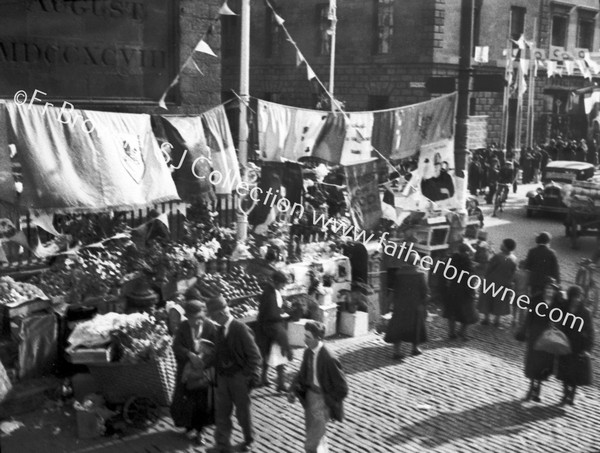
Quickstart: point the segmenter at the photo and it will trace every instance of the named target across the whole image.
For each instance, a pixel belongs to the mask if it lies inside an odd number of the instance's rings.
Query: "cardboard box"
[[[342,312],[340,322],[340,333],[352,337],[364,335],[369,332],[369,320],[368,313],[364,312],[356,312],[354,313]]]

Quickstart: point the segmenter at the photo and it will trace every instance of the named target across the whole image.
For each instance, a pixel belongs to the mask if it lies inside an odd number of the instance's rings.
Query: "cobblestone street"
[[[522,403],[528,383],[523,374],[524,344],[514,341],[509,319],[504,319],[502,328],[478,325],[471,327],[472,339],[468,342],[447,340],[446,325],[436,309],[432,309],[428,320],[429,342],[424,345],[424,354],[418,357],[409,357],[400,362],[392,360],[390,346],[374,333],[358,338],[340,338],[327,342],[341,360],[348,375],[351,392],[346,402],[346,422],[330,425],[330,444],[332,453],[370,452],[459,453],[463,452],[600,453],[600,348],[595,351],[595,385],[578,390],[575,407],[558,407],[562,391],[559,383],[552,378],[542,389],[542,403]],[[102,453],[115,452],[166,453],[204,451],[190,446],[188,441],[172,427],[168,415],[150,431],[140,435],[117,440],[76,441],[76,424],[72,410],[54,408],[18,417],[27,426],[2,439],[3,453],[53,452]],[[513,237],[518,243],[517,256],[523,259],[537,231],[548,230],[554,235],[553,245],[559,254],[565,283],[573,281],[578,257],[591,254],[595,238],[581,238],[579,251],[571,250],[569,242],[562,236],[564,229],[559,219],[526,219],[521,199],[511,195],[507,209],[496,219],[486,218],[486,226],[496,249],[504,237]],[[256,452],[303,452],[303,414],[299,403],[291,405],[271,388],[257,390],[253,395],[254,412],[257,435]],[[206,440],[212,444],[212,429],[206,432]],[[239,431],[236,425],[235,441],[241,442]],[[289,372],[296,371],[298,364],[297,359]]]

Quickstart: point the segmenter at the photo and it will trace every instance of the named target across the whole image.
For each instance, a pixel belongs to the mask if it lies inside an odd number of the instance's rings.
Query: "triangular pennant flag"
[[[193,66],[200,74],[204,75],[202,71],[200,69],[197,64],[192,57],[192,58],[189,59],[189,61]]]
[[[574,62],[571,60],[566,60],[563,62],[564,66],[564,67],[567,73],[567,75],[571,75],[573,74],[574,66]]]
[[[227,3],[227,1],[225,1],[219,10],[218,14],[219,13],[221,15],[238,15],[232,11],[229,7]]]
[[[524,50],[526,45],[526,42],[524,38],[524,35],[521,35],[519,39],[519,40],[516,41],[511,39],[515,44],[517,44],[519,49]]]
[[[165,102],[166,92],[161,98],[158,103],[159,107],[164,108],[162,109],[168,110],[168,109]]]
[[[529,70],[530,60],[526,59],[521,59],[519,63],[521,68],[521,70],[526,76],[529,72]]]
[[[282,26],[284,24],[285,20],[277,14],[278,13],[273,12],[274,18],[278,25]]]
[[[304,61],[305,63],[305,59],[302,54],[298,49],[296,52],[296,66],[300,66]]]
[[[309,81],[317,77],[316,76],[316,75],[312,69],[307,62],[306,66],[307,70],[307,78]]]
[[[200,40],[196,47],[195,47],[194,51],[196,51],[204,53],[217,57],[217,56],[212,50],[209,46],[204,40]]]
[[[529,41],[525,40],[526,45],[531,49],[533,49],[535,45],[535,42],[533,41]]]
[[[164,224],[167,228],[168,230],[170,227],[168,217],[168,213],[165,212],[165,213],[160,214],[156,219]]]
[[[546,64],[547,68],[547,78],[548,78],[552,77],[555,73],[557,68],[557,61],[547,60]]]

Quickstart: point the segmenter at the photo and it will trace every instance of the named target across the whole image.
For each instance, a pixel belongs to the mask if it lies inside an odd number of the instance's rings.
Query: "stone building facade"
[[[348,111],[374,110],[406,105],[431,99],[435,95],[424,87],[430,77],[457,77],[458,71],[462,0],[345,0],[338,2],[338,14],[335,77],[335,96],[345,102]],[[600,47],[598,12],[599,0],[513,0],[509,2],[492,0],[474,0],[474,45],[489,46],[489,62],[473,64],[475,74],[504,74],[506,61],[503,52],[509,44],[508,37],[518,39],[521,34],[548,54],[558,46],[572,53],[577,49],[586,48],[592,52]],[[315,108],[319,86],[307,80],[305,65],[296,66],[296,52],[276,23],[270,11],[263,2],[252,2],[250,94],[256,97],[294,106]],[[541,142],[560,131],[580,135],[585,133],[585,126],[574,127],[575,122],[582,119],[578,97],[572,95],[573,90],[593,85],[593,81],[584,79],[576,68],[574,76],[547,77],[545,68],[539,68],[534,90],[535,138]],[[282,18],[293,39],[319,78],[327,85],[329,75],[329,22],[327,18],[328,0],[272,0],[271,4]],[[223,67],[222,88],[226,98],[231,88],[237,91],[239,83],[239,16],[223,18]],[[503,93],[481,91],[471,94],[470,115],[488,115],[488,141],[500,142]],[[517,99],[514,92],[509,103],[509,141],[514,141]],[[239,1],[230,0],[229,5],[239,12]],[[527,94],[524,94],[523,112],[527,111]]]
[[[222,0],[29,0],[25,1],[7,0],[0,3],[0,99],[11,99],[21,89],[31,96],[36,89],[47,94],[37,96],[60,107],[63,101],[71,102],[76,108],[143,113],[166,112],[158,108],[159,99],[181,68],[202,36],[216,53],[220,54],[219,10]],[[221,102],[221,60],[208,55],[197,53],[193,57],[198,69],[190,62],[182,71],[178,82],[169,92],[166,102],[170,113],[200,113]],[[212,23],[212,31],[206,35]]]

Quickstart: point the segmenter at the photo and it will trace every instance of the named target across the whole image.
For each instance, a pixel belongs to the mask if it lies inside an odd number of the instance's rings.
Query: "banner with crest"
[[[92,122],[96,128],[89,133],[77,125],[66,124],[61,121],[61,109],[38,105],[18,105],[12,102],[6,102],[9,133],[9,142],[17,145],[15,158],[22,166],[23,190],[19,197],[19,204],[28,209],[39,212],[92,212],[110,209],[115,210],[135,209],[158,203],[179,199],[175,185],[152,130],[149,115],[76,110],[69,112]]]

